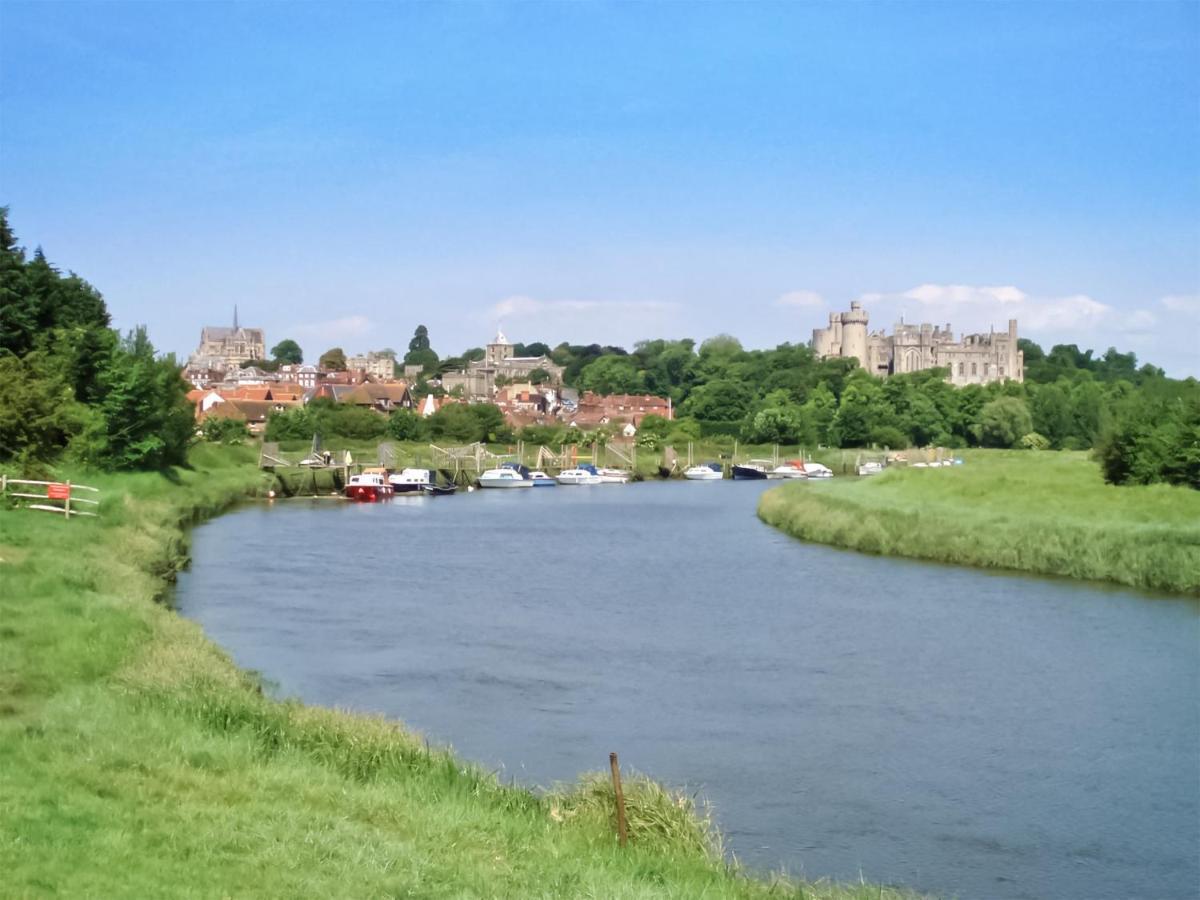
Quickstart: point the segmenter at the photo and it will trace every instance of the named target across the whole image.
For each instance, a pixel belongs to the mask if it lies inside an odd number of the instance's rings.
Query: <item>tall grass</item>
[[[927,469],[893,469],[870,479],[835,479],[826,483],[792,483],[762,495],[759,517],[795,537],[867,552],[1118,583],[1139,588],[1200,595],[1200,492],[1174,486],[1115,486],[1104,483],[1096,465],[1083,454],[1009,451],[973,451],[963,467]]]
[[[752,879],[727,862],[711,820],[689,799],[639,777],[628,786],[631,845],[619,849],[610,823],[611,789],[597,776],[544,794],[510,786],[445,749],[433,748],[399,723],[270,699],[191,623],[161,602],[177,569],[187,560],[186,526],[264,488],[253,448],[197,447],[190,470],[119,476],[59,473],[103,488],[102,519],[70,521],[31,511],[0,510],[0,892],[7,895],[162,896],[707,897],[897,898],[911,895],[885,887]]]

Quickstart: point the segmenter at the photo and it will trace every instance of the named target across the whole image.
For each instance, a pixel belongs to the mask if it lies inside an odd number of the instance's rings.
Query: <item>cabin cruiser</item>
[[[533,481],[522,476],[520,472],[512,468],[503,467],[484,471],[479,477],[478,481],[481,488],[526,488],[533,487]]]
[[[732,476],[734,480],[763,480],[768,478],[770,471],[767,467],[771,465],[770,461],[752,459],[745,463],[732,465]]]
[[[601,482],[607,484],[625,484],[629,482],[631,477],[629,472],[625,470],[616,468],[599,468],[596,472],[601,479]]]
[[[810,479],[817,478],[829,478],[833,477],[833,472],[827,467],[822,464],[813,462],[807,462],[803,464],[806,477]]]
[[[558,482],[552,477],[546,473],[541,471],[531,471],[529,477],[532,482],[534,487],[552,487],[556,486]]]
[[[396,494],[418,494],[436,496],[449,495],[456,492],[456,484],[437,484],[433,470],[417,468],[406,468],[399,473],[394,473],[388,476],[388,481]]]
[[[858,464],[857,471],[858,476],[870,476],[882,473],[884,467],[881,463],[874,461]]]
[[[424,488],[432,483],[431,473],[429,469],[405,468],[399,473],[392,474],[387,478],[395,493],[422,493]]]
[[[602,483],[602,477],[597,473],[582,467],[565,470],[556,477],[556,483],[564,485],[594,485]]]
[[[768,473],[768,477],[772,479],[803,479],[809,477],[804,464],[802,460],[790,460],[774,468]]]
[[[359,502],[373,502],[391,498],[394,490],[381,472],[365,472],[351,476],[343,491],[343,496],[348,499]]]
[[[689,480],[704,481],[721,480],[723,476],[721,464],[714,462],[710,462],[704,464],[693,466],[685,470],[684,477]]]

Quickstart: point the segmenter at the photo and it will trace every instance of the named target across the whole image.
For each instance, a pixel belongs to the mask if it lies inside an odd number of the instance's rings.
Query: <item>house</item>
[[[674,418],[672,399],[650,395],[632,395],[628,394],[598,395],[589,391],[579,396],[577,408],[571,416],[574,424],[584,427],[592,427],[613,422],[639,427],[643,418],[648,415],[656,415],[669,420]]]
[[[213,405],[199,417],[201,422],[211,418],[238,420],[244,421],[252,434],[261,434],[265,429],[267,420],[271,414],[300,406],[298,402],[288,401],[234,399],[225,399]]]
[[[370,408],[386,413],[399,409],[412,408],[413,402],[408,386],[405,382],[382,383],[367,382],[356,386],[338,398],[338,402]]]
[[[284,364],[276,371],[280,378],[293,382],[300,386],[303,391],[315,387],[318,382],[320,373],[316,366],[309,365]]]

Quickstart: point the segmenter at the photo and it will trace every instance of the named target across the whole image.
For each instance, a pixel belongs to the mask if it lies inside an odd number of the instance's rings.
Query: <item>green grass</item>
[[[1200,595],[1200,492],[1173,486],[1114,486],[1103,483],[1098,466],[1082,453],[1009,451],[970,451],[963,466],[931,469],[896,468],[871,478],[836,478],[828,482],[793,482],[762,495],[759,517],[795,537],[866,552],[1117,583],[1139,588]]]
[[[874,900],[910,896],[899,889],[750,878],[726,862],[710,820],[687,799],[640,777],[628,781],[631,846],[619,849],[613,833],[611,788],[602,776],[584,777],[578,785],[537,793],[512,786],[426,742],[397,723],[270,699],[192,624],[161,602],[187,553],[186,527],[265,487],[254,447],[198,447],[191,470],[119,476],[60,473],[103,488],[102,519],[68,521],[40,512],[0,509],[0,892],[7,896],[293,896],[707,898],[795,897]]]

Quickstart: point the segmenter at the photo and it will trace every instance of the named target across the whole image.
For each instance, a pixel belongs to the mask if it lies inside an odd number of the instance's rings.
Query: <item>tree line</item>
[[[110,316],[100,292],[73,272],[63,273],[50,264],[39,247],[29,259],[9,225],[7,208],[0,208],[0,459],[14,461],[26,472],[35,473],[60,456],[106,469],[156,468],[183,462],[194,428],[194,411],[186,396],[188,388],[173,357],[157,355],[143,327],[121,336],[110,327]]]

